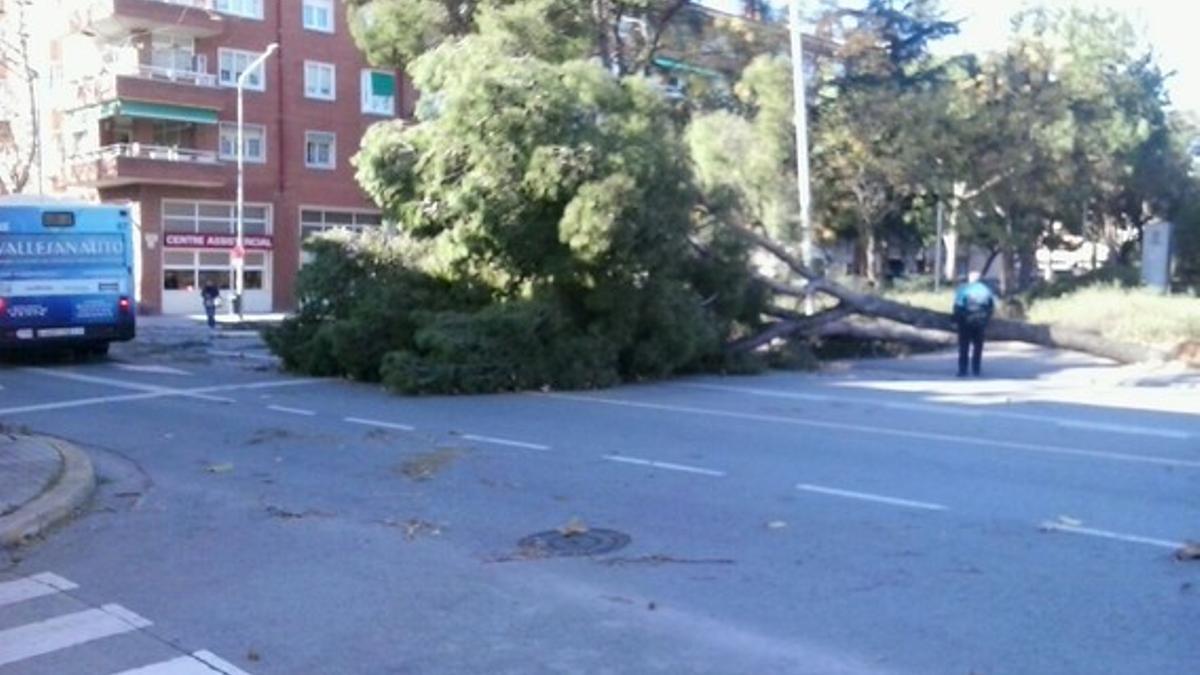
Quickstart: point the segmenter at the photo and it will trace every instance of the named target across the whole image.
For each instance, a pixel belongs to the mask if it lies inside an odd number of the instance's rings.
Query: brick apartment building
[[[224,289],[232,288],[236,185],[236,78],[272,42],[280,48],[250,80],[245,93],[245,310],[250,313],[292,309],[303,236],[331,227],[361,228],[380,224],[380,214],[357,187],[350,162],[366,129],[377,121],[410,116],[416,95],[401,73],[371,69],[356,48],[348,28],[344,0],[39,0],[36,4],[51,11],[34,28],[48,48],[50,128],[46,132],[47,171],[58,193],[129,204],[138,227],[140,306],[145,313],[190,313],[202,311],[198,289],[211,279]]]

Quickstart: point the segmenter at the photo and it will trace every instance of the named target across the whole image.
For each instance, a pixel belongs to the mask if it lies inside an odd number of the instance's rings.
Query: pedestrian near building
[[[202,299],[207,318],[207,322],[210,329],[216,329],[216,322],[215,318],[216,310],[220,302],[220,291],[212,281],[207,281],[202,290]]]
[[[971,272],[968,277],[968,281],[957,289],[954,301],[953,313],[957,326],[959,350],[958,369],[958,377],[965,377],[968,372],[968,363],[973,374],[978,377],[981,373],[981,361],[986,329],[994,311],[995,301],[993,291],[980,280],[979,272]]]

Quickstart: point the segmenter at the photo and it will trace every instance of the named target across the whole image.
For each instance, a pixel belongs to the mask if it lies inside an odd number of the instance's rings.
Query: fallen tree
[[[826,295],[839,301],[835,307],[810,317],[781,318],[755,335],[730,343],[727,348],[733,351],[753,350],[781,337],[816,336],[838,334],[866,339],[890,340],[934,344],[944,344],[935,334],[955,333],[956,327],[952,314],[915,307],[876,296],[857,292],[824,278],[808,268],[781,244],[748,228],[738,227],[734,230],[753,245],[772,254],[802,281],[803,286],[759,276],[758,280],[772,292],[793,297]],[[999,319],[993,319],[986,330],[990,340],[1023,342],[1042,346],[1083,352],[1125,363],[1168,360],[1171,355],[1157,348],[1107,339],[1099,334],[1054,326]],[[851,322],[844,320],[851,315],[888,320],[894,324]],[[910,330],[899,329],[895,324],[902,324]]]

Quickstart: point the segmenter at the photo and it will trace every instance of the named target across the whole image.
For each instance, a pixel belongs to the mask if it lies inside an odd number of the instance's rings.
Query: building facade
[[[331,227],[378,227],[381,215],[356,184],[351,160],[370,124],[411,115],[416,95],[402,73],[371,68],[352,42],[344,0],[48,0],[55,8],[43,23],[51,75],[46,167],[58,194],[130,205],[138,228],[139,305],[145,313],[200,313],[200,288],[210,281],[229,293],[239,258],[244,266],[246,312],[286,311],[295,307],[295,279],[302,262],[302,238]],[[279,49],[247,77],[244,95],[244,249],[236,251],[237,78],[274,42]]]

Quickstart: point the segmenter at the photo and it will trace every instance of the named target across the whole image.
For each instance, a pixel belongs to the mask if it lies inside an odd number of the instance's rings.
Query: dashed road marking
[[[111,364],[121,370],[140,373],[188,376],[193,375],[190,372],[180,369],[172,367],[159,365],[152,365],[132,364],[116,362]]]
[[[607,455],[603,458],[610,461],[642,466],[646,466],[668,470],[704,475],[714,477],[722,477],[726,476],[726,472],[697,467],[666,462],[657,461],[617,455]]]
[[[948,508],[943,505],[900,498],[814,485],[808,484],[798,484],[796,488],[802,491],[813,493],[879,503],[909,508],[936,511],[944,511]]]
[[[841,396],[783,391],[768,389],[697,383],[678,383],[681,387],[746,394],[763,397],[822,402],[832,402],[880,407],[887,409],[918,412],[947,416],[974,418],[1006,419],[1051,424],[1064,428],[1159,437],[1180,440],[1188,440],[1198,435],[1190,431],[1174,428],[1099,422],[1057,416],[996,410],[968,409],[943,405],[883,400],[860,396]]]
[[[949,443],[961,445],[1050,454],[1182,468],[1200,469],[1200,460],[1177,459],[1168,457],[1093,450],[932,432],[925,432],[874,426],[806,419],[787,416],[741,412],[710,408],[652,403],[594,396],[548,393],[535,393],[530,395],[562,400],[733,419],[768,422],[802,427]]]
[[[1185,543],[1176,541],[1166,540],[1136,535],[1071,525],[1054,521],[1046,521],[1039,526],[1044,530],[1061,532],[1102,538],[1130,543],[1134,543],[1176,550],[1183,548]]]
[[[360,425],[393,430],[406,431],[410,432],[415,431],[415,427],[408,425],[363,418],[351,417],[345,417],[344,421],[350,423]]]
[[[270,405],[266,407],[270,410],[282,413],[304,416],[315,416],[317,412],[310,410],[277,405]]]
[[[466,434],[461,437],[466,440],[482,443],[527,449],[545,451],[552,450],[549,446],[538,444],[480,435]]]

